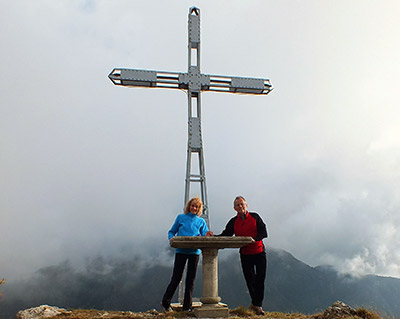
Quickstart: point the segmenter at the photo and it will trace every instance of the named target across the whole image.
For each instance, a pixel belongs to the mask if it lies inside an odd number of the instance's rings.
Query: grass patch
[[[263,316],[255,315],[254,312],[243,306],[240,306],[236,308],[229,311],[230,314],[230,318],[234,319],[235,317],[238,318],[259,318],[280,319],[309,319],[313,317],[297,313],[290,313],[272,312],[264,311],[265,313]],[[367,318],[370,319],[376,319],[374,318]]]
[[[363,319],[381,319],[381,316],[379,315],[375,312],[364,308],[358,308],[356,311],[357,316]]]
[[[165,319],[188,318],[195,316],[193,312],[174,311],[166,313],[155,311],[157,310],[152,310],[145,312],[116,311],[96,310],[93,309],[89,310],[79,309],[75,309],[50,318],[57,319],[121,319]]]
[[[321,312],[313,315],[311,316],[315,319],[379,319],[390,318],[388,317],[382,316],[380,315],[376,312],[375,311],[364,308],[358,308],[357,310],[356,308],[354,315],[337,315],[333,316],[331,315],[327,315]]]
[[[247,307],[241,306],[238,307],[229,311],[229,314],[232,315],[240,317],[249,317],[254,316],[254,312],[250,311]]]
[[[165,313],[154,310],[150,310],[145,312],[117,311],[96,310],[92,309],[91,310],[77,309],[73,310],[69,310],[50,319],[176,319],[196,317],[193,312],[175,311]],[[327,317],[322,313],[311,315],[306,315],[299,313],[264,312],[266,313],[262,316],[256,315],[246,307],[241,306],[229,311],[229,319],[239,319],[243,318],[252,319],[382,319],[385,317],[382,317],[375,312],[364,308],[357,308],[355,316],[343,316]]]

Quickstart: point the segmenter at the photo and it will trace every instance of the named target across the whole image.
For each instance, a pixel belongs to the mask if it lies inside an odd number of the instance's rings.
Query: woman
[[[200,253],[200,249],[178,248],[176,250],[173,272],[170,282],[166,290],[162,300],[162,307],[165,312],[171,311],[171,300],[181,280],[186,262],[188,263],[183,304],[183,311],[190,311],[192,307],[192,295],[199,257]],[[207,225],[203,218],[199,217],[202,213],[203,204],[199,197],[195,197],[186,202],[184,213],[177,216],[175,221],[168,233],[168,238],[171,242],[172,237],[177,236],[201,236],[210,235]]]

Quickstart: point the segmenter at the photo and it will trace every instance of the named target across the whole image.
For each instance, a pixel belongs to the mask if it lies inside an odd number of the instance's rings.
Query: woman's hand
[[[214,235],[212,231],[208,231],[205,236],[214,236]]]

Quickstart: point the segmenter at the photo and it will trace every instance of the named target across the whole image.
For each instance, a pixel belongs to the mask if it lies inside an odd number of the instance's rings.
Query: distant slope
[[[2,285],[2,297],[0,301],[0,319],[13,318],[18,310],[45,304],[68,308],[144,311],[154,308],[159,308],[160,301],[171,275],[173,261],[171,256],[170,266],[160,265],[144,265],[140,256],[131,260],[107,260],[101,257],[93,259],[87,264],[85,269],[76,270],[66,261],[56,266],[52,266],[41,269],[28,280],[12,282]],[[268,248],[268,264],[264,308],[269,311],[315,313],[324,310],[338,299],[355,308],[360,307],[370,308],[389,315],[400,316],[400,279],[375,276],[356,277],[340,275],[330,267],[311,267],[295,258],[286,251]],[[238,253],[233,253],[219,260],[219,294],[231,309],[240,305],[249,306],[250,300],[241,270]],[[201,267],[200,266],[194,295],[201,297]]]
[[[348,275],[340,275],[332,267],[311,267],[295,258],[289,253],[283,250],[268,248],[268,264],[264,308],[271,311],[311,313],[315,313],[327,308],[337,300],[341,300],[355,308],[360,307],[370,308],[389,315],[400,316],[400,279],[370,275],[358,278]],[[232,255],[226,260],[220,263],[220,268],[226,271],[220,271],[220,294],[225,302],[234,306],[249,304],[249,297],[244,292],[246,288],[241,273],[238,256]]]

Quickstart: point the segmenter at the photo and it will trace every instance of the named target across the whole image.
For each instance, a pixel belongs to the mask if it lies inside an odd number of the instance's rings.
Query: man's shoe
[[[162,312],[166,313],[171,312],[173,311],[170,305],[168,306],[165,305],[161,303]]]
[[[252,303],[249,307],[249,310],[253,311],[253,313],[254,311],[256,315],[263,315],[265,314],[262,308],[263,307],[253,305]]]

